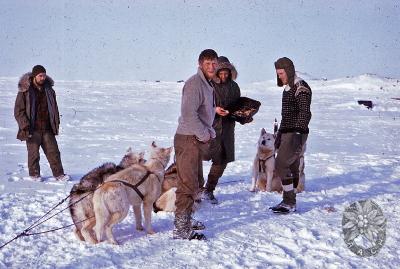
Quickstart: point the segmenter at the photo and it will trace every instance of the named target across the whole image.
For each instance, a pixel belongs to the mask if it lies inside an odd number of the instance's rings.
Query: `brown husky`
[[[158,148],[153,141],[151,155],[144,165],[134,165],[114,174],[107,178],[101,187],[94,192],[93,201],[96,223],[95,229],[98,242],[102,241],[105,234],[109,243],[118,244],[112,233],[112,229],[114,225],[120,222],[127,216],[130,206],[133,206],[137,230],[143,230],[142,221],[141,205],[143,204],[144,222],[147,234],[153,234],[154,232],[151,226],[151,217],[153,204],[161,194],[161,186],[164,178],[165,168],[169,161],[172,148]]]
[[[70,205],[70,213],[76,228],[74,232],[78,239],[92,243],[96,243],[96,240],[93,228],[96,222],[94,216],[93,204],[92,199],[94,190],[102,183],[104,182],[105,178],[117,172],[134,164],[144,164],[144,158],[143,160],[144,153],[136,154],[129,148],[119,165],[112,163],[106,163],[94,169],[82,177],[79,183],[75,184],[71,190],[69,203]]]

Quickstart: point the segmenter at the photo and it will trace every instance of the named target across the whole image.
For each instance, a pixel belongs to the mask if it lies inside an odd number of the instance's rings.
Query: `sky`
[[[196,1],[184,0],[157,1],[149,0],[138,1],[116,0],[100,1],[78,0],[36,1],[0,0],[0,76],[17,77],[31,70],[33,65],[40,64],[45,66],[48,74],[57,80],[82,80],[119,81],[154,80],[170,81],[185,80],[196,72],[198,55],[203,49],[213,48],[221,55],[227,56],[237,67],[239,74],[238,82],[252,82],[269,80],[275,78],[274,61],[284,56],[292,59],[298,71],[305,72],[316,78],[336,78],[370,73],[400,79],[400,1],[378,0],[360,1],[356,0],[284,1]]]

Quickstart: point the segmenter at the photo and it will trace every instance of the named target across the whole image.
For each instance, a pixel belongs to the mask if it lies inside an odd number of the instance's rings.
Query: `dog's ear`
[[[262,128],[261,131],[261,135],[267,134],[266,133],[266,132],[265,128]]]
[[[138,154],[139,158],[139,164],[145,164],[146,162],[146,160],[144,158],[145,153],[143,152],[141,152]]]
[[[277,135],[275,132],[273,135],[274,139],[276,139]]]
[[[131,154],[132,153],[132,149],[133,148],[129,147],[126,152],[126,154]]]
[[[168,154],[172,154],[171,153],[173,149],[173,146],[170,147],[166,149]]]
[[[151,145],[152,145],[153,148],[156,148],[157,146],[154,140]]]

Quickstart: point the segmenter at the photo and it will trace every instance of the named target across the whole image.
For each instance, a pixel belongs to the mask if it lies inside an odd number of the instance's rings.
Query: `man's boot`
[[[194,230],[204,230],[206,228],[204,224],[200,221],[195,219],[196,218],[191,217],[191,228]]]
[[[173,231],[173,239],[181,239],[190,240],[194,239],[199,240],[206,240],[206,238],[204,234],[198,233],[196,232],[192,229],[191,218],[190,214],[187,214],[183,215],[175,215],[174,225],[175,227]]]
[[[283,192],[283,201],[277,205],[269,208],[275,213],[286,214],[287,214],[291,212],[295,212],[296,210],[296,194],[293,189],[292,190]]]
[[[213,191],[204,190],[202,198],[205,200],[211,201],[209,202],[212,204],[218,204],[218,200],[215,197],[213,193]]]

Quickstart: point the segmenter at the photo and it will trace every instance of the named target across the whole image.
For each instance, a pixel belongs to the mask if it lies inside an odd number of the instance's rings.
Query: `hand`
[[[207,140],[203,141],[201,140],[196,136],[195,138],[197,142],[198,142],[202,144],[207,144],[211,141],[211,137]]]
[[[224,109],[221,107],[216,107],[215,110],[217,114],[221,116],[225,116],[229,114],[229,111]]]

